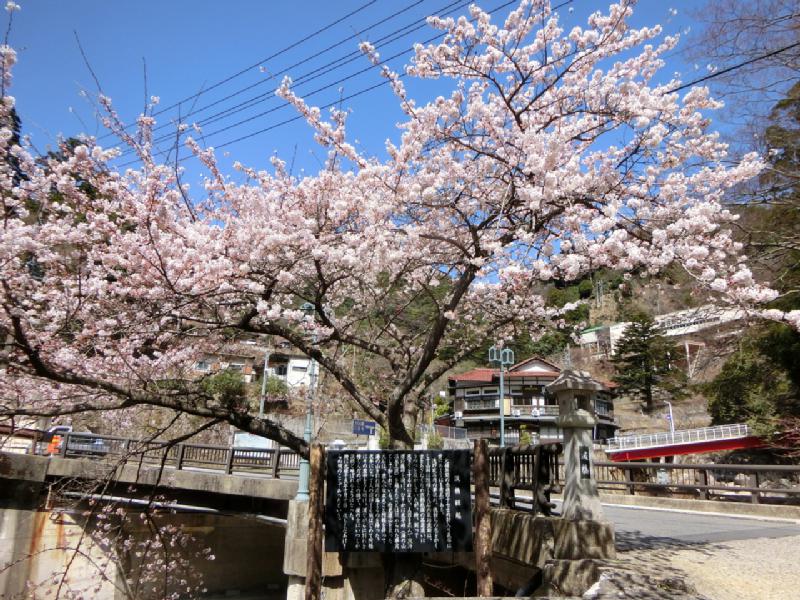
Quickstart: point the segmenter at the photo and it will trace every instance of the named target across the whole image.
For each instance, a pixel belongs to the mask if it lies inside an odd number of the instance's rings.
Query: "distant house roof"
[[[538,362],[540,365],[549,368],[544,370],[549,370],[557,374],[561,372],[561,369],[556,365],[538,356],[533,356],[518,363],[510,367],[509,372],[519,371],[525,367],[535,367]]]
[[[469,371],[448,377],[452,381],[465,381],[479,383],[490,383],[499,377],[499,370],[488,368],[476,368]],[[505,376],[510,379],[515,379],[535,377],[549,377],[556,378],[560,373],[559,369],[550,363],[543,361],[541,362],[553,368],[551,369],[542,369],[515,371],[511,370],[506,372]],[[530,359],[519,365],[528,363],[534,359]]]
[[[557,365],[538,356],[533,356],[514,365],[504,374],[510,380],[528,378],[556,379],[562,371]],[[499,378],[499,369],[479,367],[465,372],[453,375],[448,378],[451,382],[482,384],[497,383]],[[603,379],[594,379],[610,392],[619,386],[612,381]]]
[[[491,382],[495,375],[499,375],[499,371],[494,369],[486,368],[478,368],[450,377],[451,380],[458,381]]]

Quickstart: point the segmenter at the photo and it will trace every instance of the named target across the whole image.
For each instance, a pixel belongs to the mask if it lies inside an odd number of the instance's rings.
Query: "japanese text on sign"
[[[325,513],[326,539],[325,548],[329,551],[420,552],[441,551],[470,551],[472,542],[470,487],[470,451],[440,451],[329,451],[327,458],[327,489]]]

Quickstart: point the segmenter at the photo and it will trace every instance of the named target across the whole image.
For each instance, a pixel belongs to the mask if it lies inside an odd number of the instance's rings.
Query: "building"
[[[250,383],[259,379],[264,371],[264,361],[267,360],[267,376],[282,379],[291,388],[310,385],[310,360],[288,342],[281,340],[263,340],[254,338],[241,340],[229,344],[224,348],[217,352],[207,354],[195,364],[195,370],[200,374],[208,374],[227,370],[241,372],[245,382]]]
[[[654,317],[655,323],[666,337],[680,338],[685,350],[687,367],[691,368],[693,358],[703,343],[692,339],[692,335],[702,331],[735,325],[747,316],[742,310],[718,308],[712,305],[705,305],[699,307],[672,312]],[[606,358],[613,355],[617,345],[630,322],[620,322],[609,325],[602,325],[582,330],[577,344],[596,358]]]
[[[561,432],[556,425],[558,409],[555,399],[546,392],[545,387],[557,378],[561,371],[558,366],[538,357],[533,357],[509,367],[504,376],[504,405],[505,439],[508,444],[518,444],[522,430],[530,434],[532,441],[555,441],[561,439]],[[469,439],[486,439],[497,444],[500,437],[499,369],[477,368],[448,378],[449,396],[453,409],[453,425],[465,428]],[[595,439],[602,440],[613,437],[616,428],[613,411],[613,384],[600,381],[605,390],[595,402],[594,408],[598,423],[595,428]]]

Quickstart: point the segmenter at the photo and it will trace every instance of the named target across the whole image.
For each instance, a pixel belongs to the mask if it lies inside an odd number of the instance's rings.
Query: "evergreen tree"
[[[769,116],[770,122],[763,137],[768,147],[769,167],[759,180],[756,200],[742,209],[743,227],[748,233],[748,251],[771,277],[773,287],[783,293],[771,306],[785,311],[800,309],[800,167],[800,83],[796,83],[774,107]],[[777,432],[796,431],[800,422],[800,333],[783,323],[759,323],[747,329],[736,352],[727,359],[720,373],[704,388],[709,400],[709,411],[715,424],[746,422],[761,436],[771,436]],[[773,445],[781,449],[780,437],[773,437]]]
[[[682,395],[685,389],[686,381],[685,375],[676,365],[678,352],[672,344],[659,330],[653,319],[647,315],[637,315],[628,326],[617,344],[612,361],[617,372],[613,379],[619,386],[619,392],[633,395],[643,400],[646,410],[650,413],[656,406],[655,397],[659,391],[674,398]]]

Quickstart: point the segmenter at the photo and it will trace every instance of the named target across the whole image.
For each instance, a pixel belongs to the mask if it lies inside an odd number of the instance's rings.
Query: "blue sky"
[[[297,114],[269,93],[280,81],[284,69],[296,80],[307,74],[320,74],[297,90],[302,96],[320,87],[330,87],[308,98],[309,104],[324,105],[382,82],[375,68],[337,84],[338,81],[370,66],[363,56],[338,67],[325,65],[356,51],[359,39],[374,41],[391,34],[393,41],[380,50],[383,57],[401,53],[392,63],[397,69],[406,62],[407,48],[438,33],[426,26],[411,32],[426,15],[457,7],[456,15],[465,14],[468,3],[445,0],[354,0],[290,2],[185,0],[124,2],[102,2],[98,0],[19,0],[23,10],[15,13],[10,42],[19,54],[11,93],[16,97],[24,131],[41,152],[53,145],[60,134],[68,136],[84,132],[101,137],[105,132],[95,119],[95,110],[81,91],[96,94],[97,88],[80,54],[76,33],[105,94],[111,97],[120,115],[129,123],[143,108],[145,97],[143,58],[147,66],[147,94],[160,96],[162,108],[185,99],[242,70],[247,72],[182,104],[182,113],[219,102],[187,118],[187,122],[211,118],[220,111],[252,98],[252,106],[203,126],[206,144],[217,147],[224,167],[236,159],[255,168],[268,168],[268,158],[276,152],[294,167],[294,173],[317,171],[325,153],[315,145],[310,129],[302,120],[280,125]],[[384,139],[397,136],[396,123],[402,116],[388,88],[384,86],[343,102],[352,112],[349,122],[350,133],[367,152],[382,154]],[[682,31],[693,25],[689,12],[699,3],[686,0],[665,3],[655,0],[640,0],[633,25],[662,23],[667,33]],[[584,21],[587,13],[607,7],[607,1],[575,0],[559,11],[566,28]],[[679,70],[685,82],[706,73],[682,62],[676,52],[664,72],[665,77]],[[446,91],[442,83],[410,87],[421,98]],[[505,4],[504,0],[478,0],[488,11]],[[196,183],[197,167],[187,160],[189,183]],[[173,110],[157,116],[159,123],[167,123],[178,114]],[[114,145],[114,138],[102,138],[103,145]],[[511,9],[507,7],[497,11],[498,19]],[[252,89],[223,100],[247,86]],[[327,30],[301,41],[326,26]],[[158,133],[175,132],[171,126]],[[328,46],[343,42],[325,53]]]

